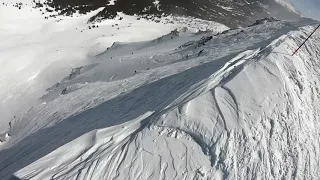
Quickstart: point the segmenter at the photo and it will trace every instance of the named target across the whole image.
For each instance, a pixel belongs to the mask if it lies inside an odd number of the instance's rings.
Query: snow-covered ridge
[[[159,23],[121,14],[117,18],[94,24],[87,24],[87,19],[102,9],[81,16],[44,19],[39,10],[22,5],[21,9],[11,6],[0,6],[0,140],[0,179],[120,179],[260,179],[319,179],[319,125],[319,69],[320,35],[317,31],[295,56],[290,55],[313,30],[318,22],[305,19],[298,22],[288,22],[265,19],[248,28],[230,29],[223,25],[205,20],[168,17],[171,24],[165,19],[158,19]]]
[[[184,30],[176,31],[151,41],[131,43],[117,43],[88,62],[77,67],[83,67],[70,78],[57,85],[50,88],[51,94],[45,103],[35,106],[16,120],[12,125],[10,139],[1,145],[0,164],[1,179],[12,176],[23,179],[149,179],[228,179],[243,178],[279,179],[284,178],[315,179],[319,178],[319,139],[311,137],[319,137],[319,112],[318,89],[319,63],[314,59],[319,59],[319,33],[315,34],[297,56],[290,55],[313,29],[316,22],[308,20],[298,22],[271,22],[242,29],[229,30],[220,34],[209,32],[196,33]],[[62,87],[76,87],[61,95]]]

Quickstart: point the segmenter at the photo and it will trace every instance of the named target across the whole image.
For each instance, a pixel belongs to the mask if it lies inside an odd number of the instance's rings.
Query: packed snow
[[[294,57],[290,55],[315,28],[318,22],[306,19],[296,22],[275,21],[244,28],[231,30],[221,24],[196,20],[186,24],[187,20],[171,18],[174,23],[158,23],[120,14],[123,19],[108,20],[95,24],[86,24],[89,15],[56,19],[44,19],[38,11],[25,7],[21,9],[0,6],[0,64],[0,114],[0,179],[30,179],[34,180],[57,179],[131,179],[265,179],[316,179],[320,177],[319,101],[320,31],[316,32]],[[14,17],[1,14],[22,13]]]

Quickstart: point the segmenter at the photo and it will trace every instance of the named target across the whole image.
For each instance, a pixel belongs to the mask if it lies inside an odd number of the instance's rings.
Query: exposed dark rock
[[[114,5],[110,5],[108,0],[50,0],[45,4],[55,9],[61,15],[71,15],[77,11],[80,13],[86,13],[104,6],[104,9],[89,19],[89,22],[98,21],[104,19],[112,19],[116,17],[118,12],[122,12],[129,15],[138,15],[144,18],[147,18],[151,20],[155,17],[160,17],[164,15],[169,15],[190,16],[206,20],[210,20],[222,23],[230,27],[247,26],[254,23],[258,19],[273,16],[280,19],[292,19],[299,18],[300,16],[290,11],[273,0],[235,0],[231,1],[219,0],[160,0],[159,6],[154,5],[153,0],[117,0]],[[41,7],[42,5],[36,2],[36,6]],[[153,17],[149,18],[151,14]]]
[[[213,36],[209,36],[205,37],[202,37],[198,43],[198,47],[204,46],[207,42],[213,39]]]
[[[264,18],[262,19],[256,20],[256,22],[249,26],[253,26],[268,23],[266,22],[271,22],[280,21],[278,19],[271,17],[266,17],[268,18]]]

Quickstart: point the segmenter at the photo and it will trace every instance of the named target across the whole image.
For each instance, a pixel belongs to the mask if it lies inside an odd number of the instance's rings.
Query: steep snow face
[[[47,95],[42,98],[46,102],[35,106],[16,120],[12,125],[10,136],[0,147],[0,179],[12,177],[22,179],[190,179],[319,179],[319,105],[319,72],[320,32],[315,33],[294,58],[291,54],[313,30],[316,22],[308,20],[298,22],[271,22],[242,29],[230,30],[220,34],[205,32],[193,33],[185,29],[174,31],[160,38],[150,41],[131,43],[115,43],[112,47],[96,56],[96,58],[74,70],[62,80],[48,89]]]

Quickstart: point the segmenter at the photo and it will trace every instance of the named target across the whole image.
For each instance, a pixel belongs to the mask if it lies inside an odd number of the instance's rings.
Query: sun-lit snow
[[[87,24],[88,18],[100,10],[95,11],[88,15],[77,17],[61,17],[45,19],[38,9],[32,9],[30,5],[24,5],[20,11],[17,7],[7,6],[0,6],[0,57],[1,55],[0,64],[1,68],[0,75],[1,82],[0,87],[0,112],[1,116],[0,133],[7,129],[9,121],[14,120],[14,116],[25,112],[33,106],[40,102],[38,99],[44,95],[46,89],[62,79],[70,72],[72,68],[88,63],[98,54],[104,51],[115,42],[136,42],[150,40],[168,33],[177,28],[181,28],[186,25],[177,21],[183,20],[201,29],[211,28],[217,31],[224,30],[228,28],[217,23],[205,22],[200,20],[181,18],[176,19],[168,18],[173,24],[157,23],[143,19],[137,20],[137,17],[128,16],[118,13],[123,19],[108,20],[94,24],[94,29],[92,24]]]
[[[18,23],[0,16],[0,41],[0,68],[0,111],[3,115],[0,120],[0,179],[12,178],[41,180],[52,179],[186,179],[314,179],[320,178],[319,135],[319,73],[320,31],[316,32],[295,56],[290,55],[313,30],[318,22],[304,19],[298,22],[277,21],[240,29],[229,30],[223,25],[194,19],[189,26],[185,18],[172,18],[173,24],[158,23],[119,14],[123,19],[108,20],[95,24],[87,24],[87,16],[63,18],[58,22],[54,19],[45,20],[35,12],[30,12],[27,8],[22,10],[30,17],[25,19],[22,13],[17,19]],[[17,11],[2,6],[8,13]],[[204,31],[196,30],[197,26]]]

